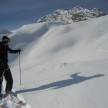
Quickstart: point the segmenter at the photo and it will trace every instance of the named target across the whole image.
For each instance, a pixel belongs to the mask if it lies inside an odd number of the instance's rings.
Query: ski
[[[18,98],[17,94],[13,92],[7,95],[3,95],[3,96],[0,101],[1,101],[0,106],[0,108],[10,108],[8,105],[9,102],[11,106],[11,108],[15,107],[22,108],[24,106],[26,106],[26,102],[22,99]]]
[[[5,105],[0,105],[0,108],[6,108]]]
[[[10,99],[10,100],[15,104],[23,106],[26,106],[26,102],[22,101],[24,100],[19,99],[15,93],[11,93],[10,95],[9,93]]]
[[[23,106],[24,106],[27,104],[21,100],[20,100],[16,103]]]
[[[8,108],[7,105],[7,101],[9,100],[8,97],[4,97],[4,94],[2,94],[2,96],[0,98],[0,108]]]

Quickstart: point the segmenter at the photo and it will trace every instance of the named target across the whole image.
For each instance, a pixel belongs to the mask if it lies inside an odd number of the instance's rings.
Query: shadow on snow
[[[18,93],[30,92],[42,90],[50,88],[53,89],[57,89],[65,87],[70,86],[74,84],[77,84],[91,79],[101,77],[105,75],[103,74],[99,74],[87,77],[85,76],[79,76],[78,74],[82,72],[77,72],[79,73],[72,74],[70,79],[63,80],[51,83],[38,87],[34,88],[26,89],[18,91],[15,92]]]

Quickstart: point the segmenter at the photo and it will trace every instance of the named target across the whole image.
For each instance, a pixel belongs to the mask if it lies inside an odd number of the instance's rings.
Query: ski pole
[[[22,78],[21,71],[21,66],[20,55],[20,51],[19,54],[19,65],[20,77],[20,86],[22,83],[21,76]]]

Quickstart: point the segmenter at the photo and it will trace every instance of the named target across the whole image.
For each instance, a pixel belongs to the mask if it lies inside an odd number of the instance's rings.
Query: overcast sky
[[[74,6],[79,5],[80,5],[86,8],[91,8],[89,9],[96,7],[105,12],[108,13],[108,0],[0,0],[0,29],[2,28],[12,30],[20,27],[25,24],[33,23],[34,22],[39,18],[44,15],[48,14],[56,10],[57,9],[72,9]]]

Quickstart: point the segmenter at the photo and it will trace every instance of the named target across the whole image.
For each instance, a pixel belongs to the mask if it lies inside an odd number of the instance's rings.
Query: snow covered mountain
[[[43,22],[47,21],[54,22],[58,22],[64,24],[69,24],[73,22],[76,22],[86,20],[93,18],[100,17],[100,16],[104,16],[105,14],[105,13],[101,11],[96,8],[91,9],[91,10],[84,8],[80,6],[77,6],[75,7],[71,10],[63,9],[59,9],[55,11],[48,15],[46,15],[40,18],[37,22]]]
[[[108,108],[108,88],[107,84],[108,80],[108,15],[100,17],[98,17],[105,14],[97,11],[97,9],[93,9],[93,11],[77,7],[73,10],[56,10],[58,11],[53,13],[63,15],[54,19],[57,19],[52,22],[47,22],[45,19],[45,22],[25,25],[18,29],[13,32],[13,34],[10,34],[11,40],[10,46],[14,49],[18,48],[22,49],[21,55],[9,55],[10,60],[10,64],[14,80],[14,88],[19,95],[21,95],[32,108],[37,108],[35,107],[42,108]],[[21,61],[22,83],[23,84],[19,85],[19,56]],[[85,17],[76,17],[80,19],[71,20],[72,16],[68,13],[75,13],[75,15],[83,16]],[[18,108],[11,105],[9,100],[6,104],[10,104],[9,108]],[[85,18],[89,20],[78,22],[75,21],[85,20]],[[75,23],[69,24],[70,22],[77,22]],[[51,16],[51,21],[54,20]],[[62,25],[64,24],[68,24],[69,25]],[[64,13],[66,15],[64,18]],[[97,17],[99,18],[92,18]],[[20,107],[23,108],[25,107]]]
[[[4,29],[0,29],[0,34],[10,34],[13,33],[8,30]]]
[[[10,63],[14,79],[14,88],[18,94],[22,95],[24,98],[32,108],[37,108],[35,107],[42,108],[108,108],[108,88],[107,84],[108,80],[108,15],[80,22],[78,22],[66,25],[63,25],[59,23],[52,23],[48,22],[29,24],[30,25],[25,25],[15,31],[11,36],[11,47],[16,48],[22,48],[22,52],[20,56],[21,58],[22,80],[22,86],[19,85],[19,67],[18,63],[19,57],[12,62]]]

